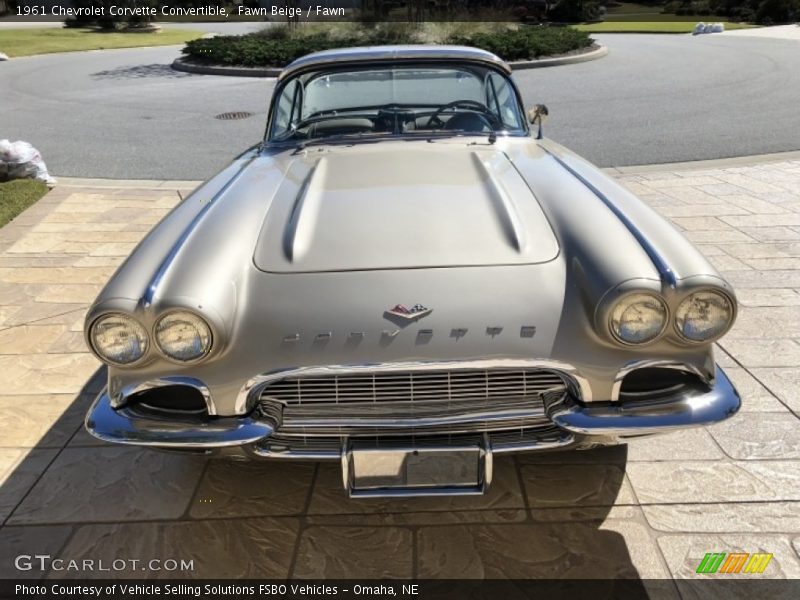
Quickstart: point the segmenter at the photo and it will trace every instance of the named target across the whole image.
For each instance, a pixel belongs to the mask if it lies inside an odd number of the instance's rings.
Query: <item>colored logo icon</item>
[[[773,556],[773,553],[706,553],[697,568],[695,573],[710,574],[725,574],[746,573],[750,574],[763,573]]]

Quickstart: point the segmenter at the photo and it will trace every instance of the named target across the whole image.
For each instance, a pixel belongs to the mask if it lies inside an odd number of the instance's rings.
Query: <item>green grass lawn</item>
[[[6,182],[0,182],[0,227],[5,225],[27,208],[32,205],[40,199],[47,193],[48,189],[47,185],[40,181],[29,179],[22,179]]]
[[[748,23],[730,22],[707,17],[695,17],[690,21],[606,21],[598,23],[582,24],[574,26],[579,30],[592,33],[692,33],[697,22],[722,22],[726,30],[749,28],[757,26]]]
[[[11,57],[17,57],[41,54],[85,50],[107,49],[181,44],[201,36],[203,32],[180,29],[171,29],[166,27],[159,33],[144,33],[104,32],[88,29],[42,28],[16,29],[0,29],[0,50]]]

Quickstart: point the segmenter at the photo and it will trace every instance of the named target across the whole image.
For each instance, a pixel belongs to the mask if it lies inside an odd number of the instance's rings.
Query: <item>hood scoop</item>
[[[533,194],[502,151],[433,147],[420,148],[417,144],[414,149],[353,149],[326,154],[319,158],[300,157],[292,163],[272,202],[264,222],[254,258],[257,268],[270,272],[309,272],[527,264],[554,260],[559,250],[554,234]]]

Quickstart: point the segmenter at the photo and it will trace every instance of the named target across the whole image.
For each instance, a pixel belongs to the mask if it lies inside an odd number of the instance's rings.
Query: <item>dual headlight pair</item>
[[[682,300],[675,312],[673,323],[675,331],[682,340],[691,343],[705,343],[717,338],[727,331],[734,319],[734,309],[732,300],[723,293],[711,290],[704,290],[692,293]],[[647,293],[634,293],[623,298],[612,308],[610,320],[610,328],[613,335],[621,342],[627,344],[644,344],[654,340],[663,334],[668,325],[669,312],[665,301],[658,295]]]
[[[127,365],[137,362],[147,353],[151,342],[147,331],[135,318],[122,314],[109,314],[99,318],[92,324],[89,336],[93,348],[100,358],[107,362],[119,365]],[[175,311],[165,315],[156,322],[153,332],[156,347],[166,358],[183,363],[190,362],[200,359],[210,351],[212,340],[211,329],[205,321],[196,315],[185,311]]]

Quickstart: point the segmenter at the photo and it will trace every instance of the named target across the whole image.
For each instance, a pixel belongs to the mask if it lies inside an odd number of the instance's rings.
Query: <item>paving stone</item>
[[[643,185],[660,190],[678,187],[698,186],[719,184],[720,180],[715,177],[700,177],[696,176],[676,177],[673,175],[668,178],[660,178],[644,182]]]
[[[752,229],[743,229],[739,230],[735,229],[730,229],[726,230],[706,231],[689,231],[684,234],[688,240],[694,243],[702,243],[707,242],[714,243],[737,242],[744,242],[753,241],[754,237],[750,237],[746,232],[752,231]],[[774,238],[775,239],[792,239],[786,237]],[[772,228],[757,228],[760,230],[766,230]]]
[[[800,270],[781,270],[761,271],[752,269],[744,271],[730,271],[726,272],[726,279],[735,289],[748,288],[772,288],[781,287],[800,288]]]
[[[715,217],[706,216],[704,217],[674,217],[671,221],[683,229],[689,231],[718,230],[731,230],[733,227],[722,219]],[[726,217],[723,219],[733,218],[735,217]]]
[[[723,340],[723,344],[734,338],[774,338],[778,336],[786,338],[800,338],[800,310],[793,306],[783,306],[779,307],[740,307],[735,324]]]
[[[296,564],[292,576],[296,578],[341,578],[346,577],[364,579],[411,579],[413,572],[413,535],[410,529],[394,527],[311,526],[303,530],[300,535],[300,544]]]
[[[752,214],[761,214],[774,215],[788,213],[786,207],[768,201],[768,199],[779,192],[770,192],[770,195],[766,200],[754,195],[727,195],[721,199],[733,206],[745,209]]]
[[[116,256],[127,257],[135,247],[136,243],[106,243],[99,245],[90,252],[90,256]]]
[[[745,244],[720,244],[720,248],[730,255],[745,260],[753,258],[777,258],[795,256],[800,256],[800,243],[790,242],[758,243],[754,242]]]
[[[14,355],[31,354],[47,352],[53,344],[54,340],[67,330],[66,325],[21,325],[0,331],[0,355]]]
[[[779,226],[771,227],[741,227],[737,230],[741,235],[753,239],[766,242],[775,241],[782,241],[786,240],[791,241],[800,240],[800,233],[791,227]],[[745,241],[742,239],[734,239],[732,236],[719,241]]]
[[[522,484],[531,509],[542,508],[586,506],[597,506],[628,505],[636,504],[636,499],[622,469],[613,465],[594,465],[533,464],[520,466]]]
[[[761,270],[782,270],[791,269],[800,270],[800,257],[778,257],[776,258],[748,259],[745,261],[750,267]]]
[[[239,462],[224,460],[211,460],[201,481],[190,509],[190,515],[195,518],[211,518],[253,516],[266,516],[303,513],[308,498],[316,464],[309,462],[281,461],[261,461]]]
[[[627,474],[637,498],[642,505],[668,503],[769,501],[800,501],[800,461],[780,460],[776,461],[702,462],[688,460],[681,462],[644,462],[628,463]]]
[[[82,424],[87,408],[87,403],[71,394],[61,395],[24,395],[14,396],[0,395],[0,447],[17,448],[62,448]]]
[[[751,532],[776,533],[800,531],[800,502],[746,502],[742,503],[725,502],[721,503],[686,504],[660,504],[644,505],[642,509],[649,524],[654,529],[665,532],[725,533],[744,533]]]
[[[741,306],[754,307],[789,306],[800,306],[800,293],[796,290],[788,288],[760,289],[745,289],[736,290],[737,300]]]
[[[71,535],[73,530],[71,526],[60,525],[43,527],[12,527],[6,526],[0,529],[0,579],[29,579],[33,580],[42,579],[46,574],[46,569],[42,569],[41,559],[33,558],[37,555],[44,556],[57,557]]]
[[[7,321],[12,317],[19,311],[21,307],[17,306],[10,306],[6,305],[4,306],[0,306],[0,328],[4,327]]]
[[[704,216],[717,217],[723,215],[738,215],[751,214],[746,209],[729,204],[717,203],[719,204],[697,205],[677,205],[660,207],[657,212],[666,217],[699,217]]]
[[[800,458],[800,419],[791,413],[740,413],[734,417],[709,428],[711,434],[727,455],[737,460],[780,459]]]
[[[788,410],[784,404],[745,369],[738,367],[725,367],[724,371],[731,381],[741,397],[742,404],[740,409],[740,413],[767,412],[774,413],[787,412]]]
[[[94,267],[76,268],[54,267],[11,268],[5,267],[0,269],[0,281],[11,283],[34,283],[63,284],[67,283],[72,284],[105,284],[115,270],[109,267]]]
[[[152,519],[174,519],[182,516],[188,507],[204,466],[204,460],[198,457],[164,453],[130,447],[109,447],[105,448],[68,448],[63,451],[11,517],[11,524],[113,522]]]
[[[790,339],[775,339],[725,338],[719,343],[745,367],[784,367],[789,366],[800,367],[800,344]]]
[[[710,435],[704,428],[692,428],[663,434],[627,440],[628,454],[628,460],[633,462],[650,461],[679,461],[687,459],[698,460],[718,460],[725,457]]]
[[[65,578],[135,578],[158,579],[194,578],[207,579],[287,579],[299,527],[297,519],[262,519],[213,520],[182,522],[126,523],[83,525],[77,527],[74,535],[60,552],[62,558],[75,560],[92,559],[138,561],[127,565],[134,568],[108,572],[51,572],[48,577]],[[166,568],[170,560],[191,562],[191,569],[174,571]],[[148,569],[150,560],[158,560],[161,570]]]
[[[34,485],[56,455],[57,450],[49,449],[0,448],[0,523],[6,520],[15,508]]]
[[[524,524],[421,527],[417,535],[417,570],[419,578],[501,578],[505,579],[556,578],[637,579],[641,577],[666,576],[665,570],[658,568],[658,553],[655,544],[646,534],[641,525],[607,521],[600,530],[594,523],[548,524]],[[620,529],[626,528],[626,537],[613,529],[615,525]],[[631,529],[638,529],[635,536],[631,533]]]
[[[66,284],[48,285],[44,291],[34,299],[37,302],[64,303],[78,303],[89,304],[95,299],[103,286],[99,283],[97,284]]]
[[[81,389],[86,381],[95,373],[100,363],[93,355],[86,353],[78,354],[32,354],[8,356],[0,356],[0,370],[6,377],[3,392],[7,394],[50,394],[75,393]]]
[[[747,176],[737,174],[723,173],[717,177],[724,182],[737,186],[752,192],[780,192],[781,188],[758,180]]]
[[[753,227],[758,228],[782,226],[793,226],[800,225],[800,214],[796,213],[787,212],[779,215],[769,214],[770,215],[761,214],[741,216],[724,216],[720,217],[720,221],[729,226],[738,227]]]
[[[751,269],[752,267],[735,258],[725,255],[710,256],[709,259],[713,266],[721,272],[743,270]],[[702,246],[698,249],[705,254]]]
[[[756,368],[752,369],[752,373],[762,381],[781,400],[796,414],[800,416],[800,369],[796,368],[786,368],[768,367],[766,368]]]
[[[663,194],[683,201],[690,205],[715,204],[719,202],[719,198],[704,192],[697,188],[686,186],[674,186],[658,190]]]

